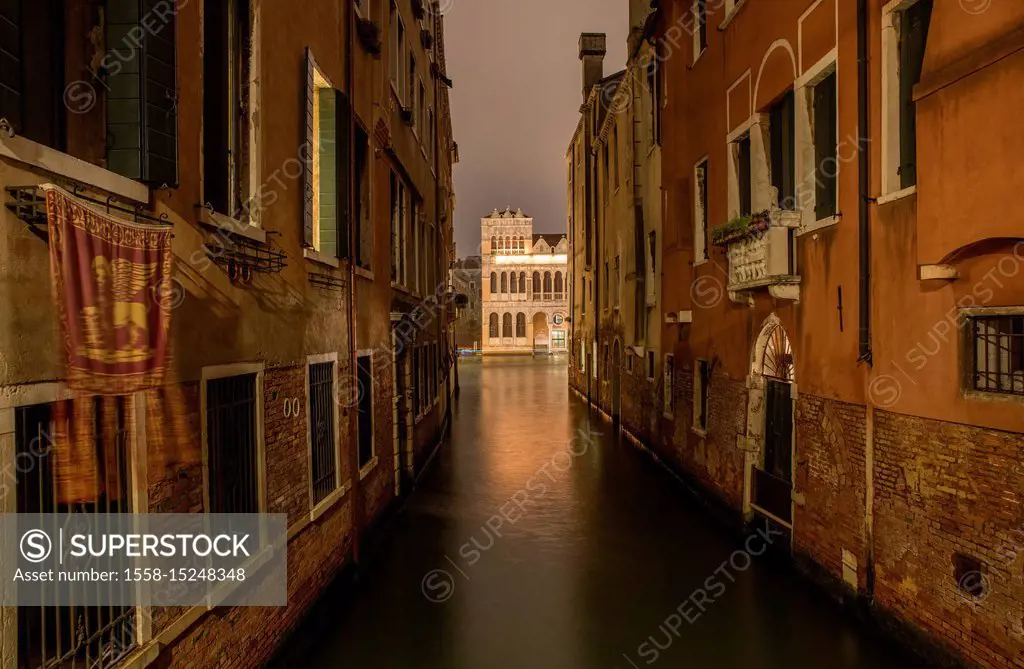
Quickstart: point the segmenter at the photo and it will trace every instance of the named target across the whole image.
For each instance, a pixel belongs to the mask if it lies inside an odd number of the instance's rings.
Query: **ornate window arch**
[[[490,249],[493,254],[497,251],[496,241],[496,237],[492,235],[490,239]]]
[[[789,338],[780,320],[774,314],[765,323],[755,345],[754,356],[752,370],[755,374],[790,382],[795,381],[795,367],[792,348]]]
[[[502,338],[509,338],[513,337],[513,327],[512,314],[509,312],[505,312],[502,318]]]
[[[507,272],[502,272],[500,279],[500,292],[503,294],[508,292],[508,277]]]
[[[524,294],[527,292],[526,285],[526,276],[525,272],[520,272],[519,277],[519,292]]]
[[[491,313],[489,316],[489,336],[492,338],[497,338],[499,335],[499,328],[498,313]]]
[[[541,276],[538,270],[533,272],[532,281],[533,284],[532,289],[535,296],[541,292]]]
[[[491,271],[490,276],[490,292],[493,294],[498,292],[498,281],[496,272]]]
[[[561,272],[557,271],[555,274],[554,283],[554,293],[563,293],[563,277]]]
[[[513,294],[518,293],[517,287],[517,283],[515,271],[510,273],[509,288],[509,292]]]
[[[545,271],[543,279],[543,293],[552,293],[552,276],[550,271]]]
[[[516,316],[516,337],[526,337],[526,317],[523,312],[519,312]]]

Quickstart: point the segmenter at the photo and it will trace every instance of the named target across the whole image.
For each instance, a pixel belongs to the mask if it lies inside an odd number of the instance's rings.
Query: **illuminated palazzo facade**
[[[488,216],[481,219],[482,249],[482,349],[485,354],[512,353],[554,353],[567,351],[567,270],[568,242],[564,234],[533,234],[533,219],[519,210],[508,209],[500,212],[496,209]]]

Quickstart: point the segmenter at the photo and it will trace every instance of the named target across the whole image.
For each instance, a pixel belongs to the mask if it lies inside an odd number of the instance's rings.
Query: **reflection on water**
[[[564,358],[460,360],[461,396],[454,413],[450,440],[406,506],[381,551],[363,573],[357,590],[330,596],[317,607],[280,661],[282,665],[319,668],[592,669],[657,666],[699,669],[750,668],[904,669],[911,664],[891,647],[859,629],[785,567],[762,555],[764,544],[777,538],[763,531],[743,541],[718,528],[682,492],[679,485],[635,449],[612,438],[610,426],[593,418],[568,392]]]

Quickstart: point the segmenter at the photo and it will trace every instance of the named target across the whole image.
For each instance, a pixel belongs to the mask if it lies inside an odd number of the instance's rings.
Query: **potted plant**
[[[358,38],[366,51],[375,56],[379,56],[382,48],[380,29],[376,23],[369,19],[363,18],[359,18],[356,26]]]
[[[770,227],[770,214],[766,210],[749,215],[738,216],[725,223],[712,228],[712,244],[718,246],[725,246],[750,236],[759,234]]]

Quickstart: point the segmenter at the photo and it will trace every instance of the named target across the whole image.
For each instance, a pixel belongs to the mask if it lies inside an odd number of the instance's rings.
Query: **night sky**
[[[534,219],[534,232],[565,232],[566,190],[565,155],[582,104],[582,83],[577,41],[581,32],[605,32],[608,36],[608,54],[605,60],[605,75],[624,67],[628,26],[628,3],[623,0],[440,0],[445,12],[445,42],[448,72],[455,85],[451,93],[454,134],[461,159],[454,172],[456,199],[455,233],[458,257],[477,253],[480,241],[479,219],[496,208],[520,208]]]

